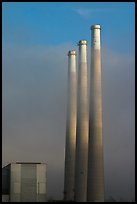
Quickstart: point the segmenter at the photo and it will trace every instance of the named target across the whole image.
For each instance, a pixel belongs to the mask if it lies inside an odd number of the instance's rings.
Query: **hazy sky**
[[[117,199],[122,198],[130,200],[134,198],[135,172],[135,135],[134,106],[135,58],[135,35],[134,20],[135,16],[134,3],[77,3],[2,3],[2,49],[3,47],[2,87],[2,108],[3,112],[2,117],[3,121],[2,126],[3,165],[13,162],[20,161],[46,162],[48,166],[47,180],[48,184],[48,195],[58,199],[63,197],[64,165],[64,160],[66,121],[67,91],[67,51],[75,48],[78,52],[77,42],[82,39],[88,40],[88,63],[90,67],[90,47],[91,35],[90,26],[97,23],[101,24],[102,68],[103,115],[103,132],[104,152],[105,174],[105,187],[106,197],[111,196]]]

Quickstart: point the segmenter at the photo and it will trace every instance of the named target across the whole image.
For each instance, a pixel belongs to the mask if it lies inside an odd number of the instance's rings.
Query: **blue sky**
[[[63,198],[64,166],[65,134],[66,130],[67,89],[68,67],[67,54],[69,50],[74,49],[78,50],[77,42],[85,38],[88,42],[88,68],[90,68],[90,53],[91,35],[90,26],[97,23],[101,25],[102,87],[103,111],[103,130],[104,152],[105,186],[106,197],[111,196],[118,200],[121,198],[132,201],[135,195],[135,133],[134,129],[135,125],[135,121],[134,117],[135,113],[135,51],[135,3],[94,3],[90,2],[46,3],[16,3],[2,2],[2,105],[2,143],[3,147],[2,154],[2,161],[3,165],[13,162],[20,161],[44,162],[48,163],[48,197],[52,196],[57,199]]]
[[[65,42],[77,43],[81,39],[87,39],[90,43],[90,26],[97,23],[101,24],[102,30],[103,45],[111,47],[116,50],[116,49],[125,52],[133,52],[134,44],[134,3],[89,3],[91,2],[83,3],[84,2],[74,3],[70,2],[64,3],[55,2],[49,3],[42,3],[3,3],[3,41],[13,43],[28,44],[32,45],[36,44],[45,45],[57,45],[62,44]]]

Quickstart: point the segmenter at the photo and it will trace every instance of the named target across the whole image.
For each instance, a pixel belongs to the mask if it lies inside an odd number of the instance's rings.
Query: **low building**
[[[16,162],[18,163],[13,163],[9,164],[2,169],[2,202],[46,202],[47,194],[46,187],[47,179],[46,177],[47,167],[45,163],[20,162],[22,163]]]

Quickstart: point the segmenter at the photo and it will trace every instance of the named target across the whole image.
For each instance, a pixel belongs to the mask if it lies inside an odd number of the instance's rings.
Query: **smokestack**
[[[79,44],[79,55],[78,76],[78,82],[77,109],[77,121],[76,142],[76,153],[75,182],[75,201],[78,202],[86,202],[87,196],[87,172],[88,152],[88,132],[89,128],[88,124],[89,124],[88,103],[88,78],[87,57],[87,41],[85,40],[80,40],[78,46]]]
[[[65,162],[65,171],[64,180],[65,178],[64,185],[64,200],[69,201],[75,200],[74,199],[74,188],[75,168],[75,159],[76,139],[76,122],[77,102],[77,92],[76,65],[76,51],[73,50],[68,52],[68,95],[67,114],[66,134],[66,143]]]
[[[104,173],[103,154],[102,133],[102,101],[101,80],[101,61],[100,40],[100,32],[101,28],[100,25],[93,25],[91,28],[92,32],[91,55],[91,67],[90,88],[90,106],[89,127],[89,145],[88,150],[89,148],[88,161],[88,171],[87,192],[87,201],[90,202],[103,202],[104,200]]]

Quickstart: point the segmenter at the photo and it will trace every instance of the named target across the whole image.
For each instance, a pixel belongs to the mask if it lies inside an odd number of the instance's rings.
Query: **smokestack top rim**
[[[76,51],[75,50],[71,50],[69,51],[68,52],[68,56],[72,55],[76,55]]]
[[[78,45],[87,45],[87,40],[80,40],[78,43]]]
[[[91,30],[96,29],[101,29],[101,28],[100,24],[96,24],[91,26]]]

